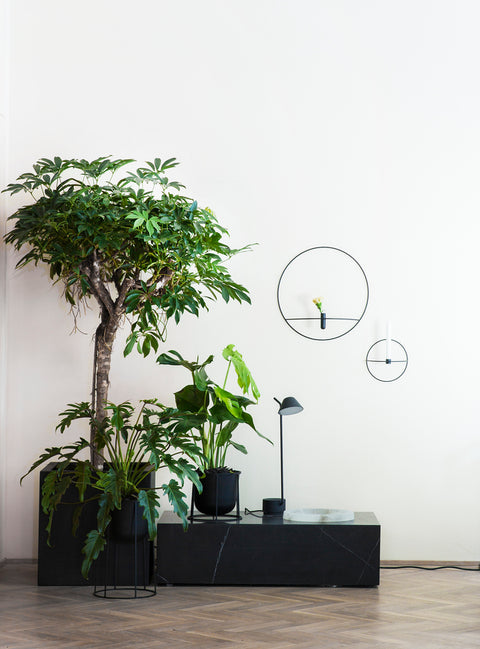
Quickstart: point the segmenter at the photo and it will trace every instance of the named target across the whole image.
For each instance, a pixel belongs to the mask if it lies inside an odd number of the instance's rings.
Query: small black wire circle
[[[299,253],[294,257],[290,261],[283,270],[279,279],[277,287],[277,304],[282,317],[288,326],[299,335],[310,340],[321,341],[328,341],[337,339],[344,336],[354,329],[359,323],[365,314],[369,300],[369,284],[365,272],[360,264],[353,256],[341,249],[330,246],[314,246]],[[297,320],[305,320],[308,318],[287,318],[282,309],[280,301],[280,286],[285,273],[291,264],[302,255],[310,252],[314,250],[323,250],[321,249],[333,250],[342,253],[351,259],[358,267],[363,275],[366,286],[366,299],[364,308],[359,318],[327,318],[333,320],[350,320],[356,322],[350,328],[343,333],[329,338],[320,338],[306,335],[298,331],[295,327],[290,324],[290,321]]]
[[[400,346],[403,350],[405,354],[405,359],[399,360],[391,360],[391,363],[405,363],[405,366],[402,371],[399,375],[391,379],[382,379],[377,377],[371,370],[368,363],[381,363],[385,364],[385,361],[382,361],[369,359],[369,355],[372,349],[377,345],[382,342],[386,341],[386,337],[373,343],[369,349],[366,356],[365,360],[367,369],[371,376],[377,380],[381,382],[392,382],[398,380],[405,372],[407,368],[408,364],[408,356],[407,352],[405,348],[399,341],[392,339],[392,341]]]

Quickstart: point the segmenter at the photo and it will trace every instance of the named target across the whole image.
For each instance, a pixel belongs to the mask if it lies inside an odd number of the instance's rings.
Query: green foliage
[[[157,353],[170,317],[178,323],[184,313],[198,314],[212,300],[251,302],[247,290],[233,280],[224,264],[234,255],[250,248],[231,249],[224,241],[228,233],[218,222],[212,211],[180,193],[184,186],[165,175],[178,164],[174,158],[153,160],[131,171],[124,168],[136,161],[106,156],[90,161],[83,159],[42,158],[3,191],[10,194],[27,193],[31,201],[10,216],[13,226],[4,239],[24,254],[16,266],[47,263],[52,281],[63,284],[65,298],[76,313],[81,304],[93,296],[100,308],[100,321],[95,338],[94,373],[91,405],[86,402],[68,405],[57,428],[62,433],[78,420],[85,419],[90,425],[91,441],[81,438],[73,444],[48,448],[32,466],[28,473],[50,460],[57,460],[56,470],[46,480],[41,503],[49,517],[49,530],[54,512],[71,485],[79,493],[73,520],[75,528],[88,491],[93,490],[99,503],[97,529],[90,532],[83,550],[85,559],[82,569],[85,575],[103,547],[112,511],[120,507],[124,498],[138,498],[152,534],[158,503],[157,494],[139,487],[147,474],[166,466],[175,477],[161,487],[185,525],[187,508],[182,488],[185,479],[191,479],[201,489],[195,467],[222,461],[229,445],[245,453],[244,447],[231,439],[234,429],[242,422],[256,429],[245,407],[253,402],[245,397],[235,396],[209,380],[205,368],[214,358],[210,357],[203,363],[187,363],[175,352],[158,357],[161,364],[182,365],[192,373],[193,384],[177,394],[177,409],[166,408],[154,400],[144,401],[136,421],[133,406],[128,402],[116,405],[108,402],[107,392],[110,355],[118,328],[127,317],[131,327],[124,351],[125,356],[135,349],[144,356]],[[239,354],[231,347],[224,351],[230,367],[233,363],[242,392],[258,400],[258,391]],[[91,461],[82,459],[86,449],[91,451]]]
[[[169,501],[173,508],[173,510],[182,520],[185,519],[188,511],[188,507],[185,501],[185,494],[181,490],[178,484],[175,480],[170,480],[169,484],[163,484],[162,488],[164,492],[168,497]],[[200,486],[200,492],[202,488],[197,476],[196,484]]]
[[[33,201],[17,210],[10,218],[15,224],[4,240],[19,250],[27,249],[16,266],[42,262],[49,264],[51,280],[63,282],[65,298],[73,307],[92,296],[111,314],[128,315],[132,328],[123,354],[128,355],[135,347],[143,356],[158,351],[159,341],[164,340],[166,320],[173,317],[177,324],[185,311],[198,316],[200,309],[208,309],[208,300],[220,297],[226,301],[250,302],[247,290],[232,279],[224,264],[231,256],[249,248],[232,249],[223,241],[229,232],[219,224],[211,209],[200,207],[196,201],[178,193],[185,185],[168,179],[165,173],[179,164],[172,158],[163,161],[159,158],[127,173],[123,168],[135,160],[101,157],[91,161],[56,157],[52,160],[43,158],[33,165],[33,172],[24,173],[4,190],[12,195],[22,192],[29,194]],[[117,177],[121,169],[125,175]]]
[[[141,489],[138,495],[138,501],[143,510],[143,516],[147,521],[149,534],[149,538],[153,540],[156,534],[156,520],[158,517],[158,510],[160,507],[159,495],[153,490],[146,490]]]
[[[106,540],[104,534],[97,529],[95,529],[88,532],[83,550],[85,557],[82,563],[81,571],[83,576],[87,577],[88,574],[93,561],[97,559],[100,553],[104,548],[106,544]]]
[[[82,459],[82,454],[91,444],[81,437],[78,442],[61,447],[48,448],[32,465],[26,475],[50,460],[57,460],[56,468],[46,476],[42,488],[41,505],[48,518],[47,530],[49,535],[54,514],[57,508],[63,501],[67,489],[72,485],[78,495],[78,502],[70,503],[76,506],[73,524],[75,533],[82,506],[92,500],[98,500],[97,528],[89,532],[83,550],[85,557],[82,566],[82,573],[86,577],[93,562],[105,546],[105,535],[114,509],[121,509],[124,498],[137,498],[148,525],[150,538],[155,537],[155,527],[160,505],[159,496],[155,490],[143,487],[141,483],[151,472],[166,466],[175,477],[162,487],[186,528],[188,508],[181,488],[187,478],[191,480],[201,489],[196,470],[202,450],[192,441],[191,435],[180,427],[173,430],[166,419],[164,407],[155,399],[142,401],[138,415],[131,403],[107,404],[107,418],[99,425],[86,402],[69,404],[56,428],[62,433],[76,421],[87,418],[96,431],[94,442],[103,462],[102,469],[95,468],[90,461]],[[85,494],[89,487],[95,495],[85,500]]]
[[[189,370],[192,376],[192,383],[175,393],[176,408],[165,408],[165,418],[172,433],[191,433],[193,441],[201,443],[203,455],[199,457],[199,467],[203,470],[224,466],[227,452],[230,446],[243,453],[247,453],[245,446],[233,440],[233,433],[240,424],[246,424],[261,437],[266,438],[256,430],[252,417],[247,411],[247,407],[257,402],[260,394],[251,374],[240,353],[234,349],[234,345],[228,345],[223,351],[223,356],[228,362],[223,388],[211,381],[207,374],[205,367],[212,362],[214,356],[210,356],[203,363],[186,361],[178,352],[171,350],[158,356],[157,362],[162,365],[181,366]],[[235,370],[238,385],[242,388],[242,395],[235,395],[226,389],[229,372],[232,366]],[[251,393],[254,401],[245,396]]]
[[[223,350],[222,355],[228,362],[233,364],[236,371],[238,384],[242,390],[244,394],[248,393],[250,389],[255,400],[258,401],[260,394],[253,378],[240,353],[234,349],[234,345],[230,344]]]

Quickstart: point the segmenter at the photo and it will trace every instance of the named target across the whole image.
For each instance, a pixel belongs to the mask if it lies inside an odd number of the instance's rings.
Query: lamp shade
[[[280,415],[291,415],[296,414],[303,411],[303,407],[299,403],[294,397],[287,397],[283,399],[280,405],[279,411],[278,411]]]

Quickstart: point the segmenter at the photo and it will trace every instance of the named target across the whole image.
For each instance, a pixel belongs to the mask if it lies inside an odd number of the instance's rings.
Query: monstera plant
[[[198,509],[206,514],[225,514],[232,510],[236,502],[235,489],[235,477],[239,472],[226,466],[228,449],[234,449],[244,454],[248,453],[244,444],[236,440],[234,435],[239,427],[246,426],[261,437],[270,441],[257,430],[248,408],[258,402],[260,392],[241,354],[231,344],[224,348],[222,356],[228,362],[222,386],[209,378],[206,368],[215,359],[211,355],[203,362],[188,362],[176,351],[172,350],[159,356],[156,361],[163,365],[182,366],[191,373],[191,382],[175,393],[175,408],[165,408],[164,417],[172,434],[190,432],[193,441],[201,446],[202,454],[198,456],[203,493],[194,482],[195,503]],[[227,389],[228,382],[232,368],[242,394],[235,394]],[[224,501],[219,510],[219,496],[217,487],[220,483],[226,485],[220,499]]]

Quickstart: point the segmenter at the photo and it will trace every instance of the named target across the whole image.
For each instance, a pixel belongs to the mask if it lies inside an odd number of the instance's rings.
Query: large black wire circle
[[[344,336],[354,329],[359,323],[365,314],[369,300],[369,284],[365,272],[360,264],[353,256],[341,249],[330,246],[314,246],[299,253],[286,265],[281,274],[277,287],[277,304],[283,319],[289,327],[299,335],[310,340],[321,341],[328,341],[337,339]],[[352,327],[340,335],[328,338],[320,338],[306,335],[300,332],[293,326],[290,323],[283,312],[280,301],[280,286],[285,273],[291,264],[301,256],[314,250],[320,250],[325,249],[337,251],[347,256],[357,265],[363,275],[366,286],[366,299],[364,308],[360,316],[352,326]]]

